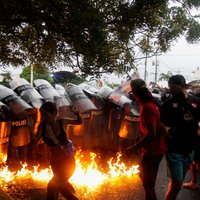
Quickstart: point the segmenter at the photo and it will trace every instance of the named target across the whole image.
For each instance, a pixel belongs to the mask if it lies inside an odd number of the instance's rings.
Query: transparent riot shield
[[[73,141],[74,145],[77,149],[87,150],[91,150],[92,145],[93,141],[93,138],[91,134],[91,125],[90,121],[91,117],[91,112],[84,112],[86,113],[82,113],[81,116],[83,121],[82,124],[78,125],[68,125],[67,128],[67,133],[69,138]]]
[[[54,98],[60,97],[60,96],[53,86],[47,81],[43,79],[38,79],[34,80],[34,85],[35,85],[37,90],[41,95],[44,99],[46,101],[50,101],[54,102]]]
[[[32,106],[36,108],[40,108],[43,102],[42,100],[43,98],[35,88],[26,80],[22,78],[16,78],[11,81],[10,82],[9,84],[12,90],[13,90],[24,100],[28,103],[32,105]]]
[[[12,113],[17,114],[18,114],[28,109],[30,109],[33,107],[31,106],[17,95],[14,91],[2,85],[0,85],[0,101],[7,105]]]
[[[123,110],[121,114],[122,116],[121,123],[119,131],[119,151],[123,151],[128,147],[132,145],[136,142],[137,134],[138,136],[139,120],[139,113],[137,109],[137,106],[133,106],[132,104],[127,103],[125,104],[124,105]]]
[[[26,112],[22,112],[20,113],[12,116],[10,133],[8,150],[7,159],[7,164],[9,168],[14,169],[16,170],[20,168],[20,163],[25,163],[23,162],[29,163],[32,159],[32,142],[31,144],[32,136],[30,127],[28,124],[28,117]]]
[[[49,162],[50,152],[47,145],[46,145],[42,139],[41,137],[40,139],[37,144],[38,145],[32,144],[34,145],[30,145],[32,152],[31,150],[32,155],[30,156],[31,162],[34,162],[40,164],[40,166],[44,167],[48,167],[49,166]],[[34,131],[34,135],[36,135],[40,124],[41,122],[41,114],[39,109],[36,109],[34,112],[29,114],[29,119],[27,120],[32,120],[33,127],[32,127]]]
[[[93,110],[97,110],[97,109],[93,102],[87,97],[79,86],[73,85],[66,89],[66,90],[69,95],[71,101],[73,105],[75,105],[78,109],[80,113],[85,113],[89,112]]]
[[[137,70],[133,72],[131,76],[118,87],[114,89],[115,90],[111,93],[117,95],[117,96],[121,96],[122,95],[127,96],[128,94],[131,90],[131,85],[130,87],[131,80],[137,79],[140,78],[138,71]]]
[[[10,119],[8,117],[9,112],[9,108],[4,104],[1,101],[0,103],[0,163],[4,163],[6,161],[7,157],[8,147],[9,143],[10,131]]]
[[[9,122],[5,122],[1,121],[0,124],[0,163],[5,163],[7,158],[8,148],[9,144],[10,130],[10,122],[8,121]]]
[[[55,88],[57,92],[58,92],[60,96],[65,97],[69,100],[68,101],[71,101],[69,99],[69,95],[67,93],[65,89],[62,85],[58,84],[55,84]],[[69,102],[69,103],[70,103],[71,102]]]
[[[78,85],[82,90],[88,93],[93,96],[99,96],[100,90],[94,87],[89,85],[89,84],[86,83],[82,83]]]
[[[117,136],[118,137],[115,143],[118,150],[119,151],[123,151],[126,147],[130,146],[135,142],[134,138],[136,133],[138,132],[134,130],[137,130],[138,126],[138,122],[130,122],[128,121],[139,119],[139,109],[136,105],[136,103],[133,107],[132,102],[133,101],[124,95],[119,94],[115,93],[111,93],[109,96],[110,101],[116,105],[120,106],[116,109],[118,110],[112,110],[112,114],[111,117],[115,117],[115,115],[117,115],[118,125],[114,124],[114,128],[112,125],[115,140],[116,138],[116,131],[118,131]],[[131,105],[131,107],[128,113],[127,112],[123,112],[126,107],[126,105]],[[115,126],[119,127],[116,130]],[[124,118],[126,115],[126,119]]]
[[[72,104],[70,99],[68,95],[63,86],[62,86],[58,84],[56,84],[55,87],[56,90],[60,96],[61,97],[55,97],[54,99],[58,109],[58,115],[60,119],[73,119],[75,118],[74,114],[71,110],[71,106]]]
[[[22,99],[12,90],[4,86],[0,85],[0,99],[4,104],[8,106],[9,110],[8,116],[11,124],[10,127],[10,132],[8,149],[7,158],[7,163],[9,167],[19,166],[20,161],[21,162],[27,162],[31,155],[32,155],[31,150],[31,140],[32,138],[30,126],[28,124],[28,116],[30,111],[35,109]]]
[[[113,91],[113,89],[108,86],[104,86],[100,88],[99,95],[103,98],[108,98],[111,94]]]
[[[121,107],[117,105],[112,102],[108,102],[109,104],[109,108],[107,110],[108,114],[109,112],[108,121],[108,125],[107,138],[109,151],[114,152],[116,153],[118,150],[119,129],[120,129],[122,114],[122,109]]]
[[[91,130],[91,134],[93,138],[92,147],[95,150],[102,152],[106,149],[106,130],[105,130],[107,122],[105,121],[106,119],[104,111],[104,100],[100,97],[95,94],[93,94],[87,95],[97,108],[97,110],[92,111],[92,114],[90,122]]]
[[[124,95],[120,95],[113,93],[108,97],[114,102],[112,103],[114,103],[120,106],[121,107],[123,107],[125,103],[130,103],[133,101]]]

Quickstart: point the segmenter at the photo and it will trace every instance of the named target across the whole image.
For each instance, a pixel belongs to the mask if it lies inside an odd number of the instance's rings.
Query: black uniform
[[[180,100],[173,96],[168,99],[164,102],[162,107],[161,118],[164,123],[167,127],[170,127],[169,131],[170,137],[168,141],[168,151],[180,154],[186,154],[192,152],[194,149],[195,144],[197,140],[197,137],[198,123],[200,119],[200,99],[194,96],[190,95],[186,99]]]

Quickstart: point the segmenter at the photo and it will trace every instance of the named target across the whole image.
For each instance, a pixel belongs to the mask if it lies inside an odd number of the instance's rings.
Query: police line
[[[77,135],[85,137],[87,141],[97,136],[103,136],[104,140],[105,133],[109,133],[116,134],[126,138],[127,137],[135,138],[138,126],[139,116],[139,110],[137,105],[132,105],[132,100],[125,95],[120,93],[118,93],[108,86],[104,86],[100,88],[95,88],[86,83],[78,85],[72,84],[65,88],[57,83],[54,88],[48,81],[41,79],[34,80],[34,86],[24,79],[18,78],[13,80],[9,83],[10,88],[0,85],[0,100],[1,104],[7,106],[13,114],[10,118],[10,122],[4,122],[8,124],[1,128],[0,143],[7,142],[8,129],[7,125],[11,127],[11,131],[13,136],[11,140],[13,146],[21,146],[29,144],[31,140],[31,134],[28,125],[28,120],[30,116],[33,118],[34,124],[37,127],[40,122],[39,109],[44,102],[49,101],[55,102],[58,108],[58,117],[61,119],[67,119],[75,117],[70,109],[71,106],[76,106],[83,118],[83,124],[78,127],[72,126],[68,127],[69,136],[74,137]],[[127,134],[117,133],[125,129],[119,127],[117,131],[116,127],[120,125],[128,127],[129,132],[134,129],[134,132]],[[125,104],[131,106],[131,110],[128,114],[124,113],[124,108]],[[105,142],[99,139],[98,140],[94,145],[100,145]],[[115,118],[119,114],[120,123],[116,124]],[[111,107],[107,110],[104,108],[111,104]],[[79,142],[81,142],[85,140],[81,138]],[[6,131],[2,129],[6,127]],[[7,135],[3,134],[7,131]],[[3,121],[2,117],[1,121]],[[134,126],[134,128],[130,127]]]

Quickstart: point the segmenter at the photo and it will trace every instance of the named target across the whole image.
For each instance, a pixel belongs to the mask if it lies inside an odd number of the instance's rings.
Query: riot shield
[[[59,93],[60,97],[55,97],[54,99],[58,109],[58,115],[60,119],[73,119],[75,118],[74,114],[71,110],[71,108],[70,108],[72,104],[68,94],[67,93],[62,85],[56,84],[55,87],[56,91]]]
[[[36,108],[40,108],[43,102],[42,101],[43,98],[33,86],[26,80],[22,78],[15,78],[17,79],[13,79],[9,84],[12,90],[13,90],[24,100],[28,103],[32,105],[32,106]]]
[[[41,95],[44,99],[46,101],[50,101],[54,102],[54,98],[59,97],[61,96],[58,93],[49,82],[43,79],[37,79],[35,80],[34,81],[34,85],[35,85],[37,90]]]
[[[70,97],[68,95],[65,89],[62,85],[58,84],[55,84],[55,88],[57,92],[58,92],[61,97],[67,97],[69,97],[66,99],[68,99],[68,101],[70,100],[68,98]]]
[[[3,103],[1,101],[0,103],[0,122],[6,122],[10,121],[9,114],[9,107]]]
[[[92,145],[93,150],[103,151],[106,147],[106,130],[105,130],[107,122],[105,121],[106,119],[104,111],[104,100],[95,93],[91,93],[87,95],[97,108],[97,110],[94,110],[90,113],[92,113],[90,123],[91,129],[90,133],[91,131],[92,138],[93,138],[91,143]]]
[[[6,161],[5,159],[7,155],[9,142],[10,130],[10,122],[0,122],[0,163],[4,163]]]
[[[71,101],[68,94],[67,93],[64,88],[64,87],[58,84],[55,85],[55,90],[57,91],[60,96],[58,97],[53,98],[56,100],[56,103],[58,107],[65,106],[69,106],[71,105]]]
[[[121,107],[123,107],[125,103],[130,103],[133,101],[124,95],[120,95],[112,93],[111,95],[110,93],[109,99],[114,103],[120,106]]]
[[[0,85],[0,99],[4,104],[8,106],[9,110],[9,120],[11,121],[10,134],[8,146],[7,160],[7,164],[12,167],[13,166],[21,161],[26,162],[29,157],[26,153],[30,152],[28,149],[30,145],[31,139],[31,133],[30,128],[27,122],[28,115],[28,111],[34,109],[29,104],[22,99],[12,90],[4,86]]]
[[[121,123],[122,113],[122,108],[116,104],[115,104],[112,102],[108,102],[109,104],[109,109],[107,109],[107,111],[109,114],[108,118],[108,122],[107,129],[108,129],[107,134],[108,147],[111,152],[115,152],[115,154],[118,150],[118,149],[119,131]]]
[[[80,87],[76,85],[73,85],[66,89],[67,93],[68,93],[72,103],[73,104],[78,108],[79,112],[84,113],[94,110],[97,110],[96,106],[93,103],[84,93]]]
[[[81,113],[82,120],[83,120],[82,124],[78,125],[70,125],[70,123],[67,127],[67,131],[68,137],[69,138],[73,141],[74,145],[77,149],[87,150],[91,150],[91,149],[93,142],[93,138],[91,134],[91,125],[90,121],[91,117],[91,112],[84,112],[86,113]]]
[[[100,94],[100,90],[94,87],[89,85],[90,84],[84,83],[82,83],[78,85],[83,91],[93,96],[99,96],[100,98],[99,92]]]
[[[104,86],[100,88],[100,90],[99,95],[104,98],[108,98],[113,91],[113,89],[108,86]]]
[[[128,147],[134,144],[136,140],[138,134],[139,122],[139,113],[136,106],[132,106],[134,105],[127,103],[125,104],[124,105],[123,112],[121,112],[121,123],[119,131],[119,151],[123,151]]]
[[[12,90],[2,85],[0,85],[0,101],[7,105],[12,113],[17,114],[18,114],[28,109],[29,109],[33,108],[26,102],[22,99]]]

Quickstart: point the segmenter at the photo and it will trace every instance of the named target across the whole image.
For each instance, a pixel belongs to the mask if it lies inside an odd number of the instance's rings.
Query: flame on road
[[[80,150],[76,155],[76,169],[73,175],[70,180],[70,182],[74,183],[77,187],[82,186],[86,187],[89,189],[93,189],[97,187],[105,182],[109,180],[126,176],[130,177],[139,172],[138,165],[127,167],[124,163],[120,161],[121,154],[119,152],[116,159],[112,158],[107,162],[108,166],[108,170],[105,171],[101,169],[95,161],[96,155],[95,153],[90,152],[89,157],[90,157],[89,161],[83,162],[84,156]],[[41,183],[42,181],[45,185],[51,179],[53,175],[50,167],[45,169],[39,170],[39,165],[33,167],[33,170],[29,170],[26,163],[24,163],[19,171],[13,172],[9,171],[8,166],[0,167],[0,186],[2,186],[9,182],[15,181],[17,179],[28,179],[30,178]]]

